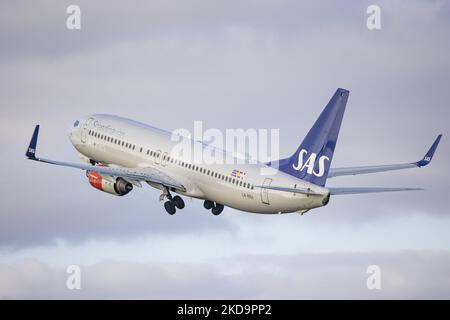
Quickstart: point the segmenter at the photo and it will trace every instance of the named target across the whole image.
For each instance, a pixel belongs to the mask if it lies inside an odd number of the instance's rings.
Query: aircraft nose
[[[73,125],[72,125],[68,131],[68,136],[71,142],[74,143],[76,141],[77,133],[79,132],[80,126],[80,121],[78,120],[76,120]]]

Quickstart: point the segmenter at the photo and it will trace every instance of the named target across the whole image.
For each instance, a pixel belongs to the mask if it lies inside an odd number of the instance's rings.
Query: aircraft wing
[[[439,143],[442,136],[440,133],[424,157],[420,160],[416,162],[399,164],[385,165],[366,166],[354,167],[332,168],[330,170],[328,177],[329,178],[340,176],[355,175],[372,173],[389,171],[420,167],[428,165],[431,161]]]
[[[36,151],[39,129],[39,125],[36,125],[30,144],[26,153],[28,159],[40,162],[61,166],[76,168],[87,171],[93,171],[104,174],[110,175],[116,177],[120,177],[134,181],[143,181],[150,182],[177,189],[181,191],[186,191],[185,187],[167,174],[153,167],[137,168],[115,167],[98,166],[83,164],[66,162],[40,158],[36,157]]]
[[[341,195],[354,194],[373,193],[386,192],[407,191],[416,191],[425,190],[421,188],[395,188],[373,187],[345,187],[339,188],[331,187],[327,187],[328,190],[330,190],[330,194],[333,195]]]

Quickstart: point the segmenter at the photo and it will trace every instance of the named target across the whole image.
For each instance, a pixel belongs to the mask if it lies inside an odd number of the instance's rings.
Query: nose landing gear
[[[168,214],[172,215],[176,213],[176,209],[183,209],[185,206],[184,200],[179,196],[177,195],[173,198],[168,189],[169,188],[165,188],[163,193],[160,197],[160,201],[163,201],[165,197],[166,198],[169,199],[164,203],[164,207]]]
[[[212,209],[211,210],[211,211],[213,214],[214,215],[218,215],[223,211],[224,207],[224,205],[216,203],[213,202],[209,200],[205,200],[204,204],[204,208],[208,210]]]

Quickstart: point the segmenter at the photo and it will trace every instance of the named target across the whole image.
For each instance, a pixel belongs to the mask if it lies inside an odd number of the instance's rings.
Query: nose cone
[[[68,132],[68,136],[69,140],[73,143],[71,144],[74,144],[74,140],[76,132],[75,131],[73,128],[70,128]]]
[[[68,135],[69,139],[73,145],[78,144],[80,139],[81,122],[78,120],[76,120],[71,127],[68,132]]]

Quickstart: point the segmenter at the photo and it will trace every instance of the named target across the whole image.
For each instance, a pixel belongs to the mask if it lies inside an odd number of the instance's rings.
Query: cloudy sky
[[[0,150],[2,169],[0,224],[0,298],[304,298],[450,298],[450,214],[446,198],[450,189],[448,129],[450,90],[450,2],[442,0],[382,1],[246,1],[70,1],[43,0],[32,4],[28,1],[2,1],[0,5],[0,136]],[[280,150],[283,156],[293,152],[337,87],[350,89],[350,97],[333,162],[334,166],[392,163],[419,160],[439,133],[445,134],[430,168],[330,180],[331,186],[394,186],[425,187],[423,192],[336,197],[325,207],[301,215],[263,216],[226,209],[218,218],[203,209],[201,201],[187,201],[185,209],[169,217],[158,200],[159,192],[147,186],[119,199],[91,188],[81,171],[29,162],[23,156],[35,123],[41,124],[39,154],[49,157],[77,162],[78,156],[67,138],[68,129],[78,116],[100,112],[118,114],[169,130],[181,127],[191,129],[195,120],[202,120],[205,128],[247,128],[280,129]],[[81,6],[81,30],[66,29],[66,8],[72,3]],[[80,290],[66,289],[66,267],[79,264],[82,273]],[[381,30],[368,31],[366,8],[373,3],[381,7]],[[380,266],[382,290],[367,290],[367,266]]]

